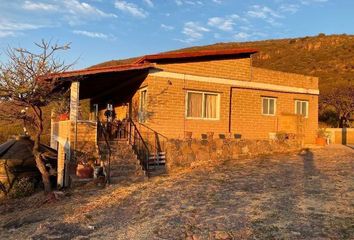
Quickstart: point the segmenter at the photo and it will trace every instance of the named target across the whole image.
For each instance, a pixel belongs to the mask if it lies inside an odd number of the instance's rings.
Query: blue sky
[[[82,68],[108,60],[125,58],[170,50],[197,45],[204,45],[219,42],[244,41],[305,36],[309,35],[343,33],[354,34],[354,0],[250,0],[246,1],[238,0],[0,0],[0,61],[6,61],[6,55],[2,52],[9,46],[16,47],[33,48],[33,42],[38,42],[43,39],[56,41],[60,43],[72,42],[71,50],[61,57],[68,62],[80,58],[74,68]]]

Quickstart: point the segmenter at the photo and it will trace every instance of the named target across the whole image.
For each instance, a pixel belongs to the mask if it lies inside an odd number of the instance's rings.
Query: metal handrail
[[[97,117],[97,122],[98,130],[102,130],[103,135],[104,139],[104,141],[106,145],[108,152],[108,169],[106,169],[107,175],[107,182],[110,183],[111,178],[110,174],[111,156],[111,148],[108,139],[108,134],[105,128],[98,118]],[[105,169],[105,164],[104,167]]]
[[[148,146],[145,141],[133,120],[129,118],[128,120],[130,124],[129,125],[129,142],[133,147],[133,148],[137,155],[141,165],[142,165],[144,169],[148,174],[149,168],[149,160],[150,152]],[[132,135],[133,137],[133,142],[132,139]],[[134,132],[134,136],[132,133]],[[134,131],[133,130],[134,127]]]

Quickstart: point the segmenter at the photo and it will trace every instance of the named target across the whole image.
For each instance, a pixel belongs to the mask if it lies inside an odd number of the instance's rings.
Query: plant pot
[[[67,113],[62,113],[64,114],[60,114],[59,117],[59,121],[64,121],[69,120],[69,114]]]
[[[321,137],[317,137],[316,140],[316,145],[322,146],[326,146],[326,139]]]
[[[80,164],[78,164],[77,167],[76,173],[77,177],[82,179],[89,178],[93,178],[93,171],[94,171],[92,167],[91,166],[87,166]]]
[[[213,138],[214,132],[207,132],[207,138],[208,140],[212,140]]]
[[[185,138],[187,139],[191,139],[192,137],[192,132],[188,131],[185,131]]]

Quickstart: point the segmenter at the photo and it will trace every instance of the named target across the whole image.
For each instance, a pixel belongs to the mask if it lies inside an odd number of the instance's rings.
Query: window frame
[[[198,120],[208,120],[215,121],[220,120],[220,93],[208,91],[202,91],[190,90],[186,90],[185,99],[185,119]],[[188,103],[189,97],[188,99],[189,93],[197,93],[202,94],[202,117],[189,117],[188,114]],[[205,95],[214,95],[217,97],[216,104],[216,118],[210,118],[204,117],[205,115]]]
[[[295,114],[298,115],[304,116],[304,118],[308,118],[309,112],[309,101],[307,100],[303,100],[295,99]],[[301,103],[300,106],[300,110],[302,113],[302,102],[303,104],[305,101],[306,105],[306,115],[302,115],[302,114],[297,112],[297,103],[299,102]]]
[[[139,100],[138,117],[138,122],[141,123],[146,123],[147,121],[146,115],[147,113],[148,92],[148,88],[146,87],[142,87],[144,88],[139,89]],[[142,108],[142,93],[145,92],[145,105],[143,109]],[[142,116],[143,115],[145,116]]]
[[[277,98],[275,97],[270,97],[262,96],[261,99],[262,103],[261,104],[261,111],[262,115],[267,116],[276,116],[277,110]],[[274,113],[272,114],[269,113],[270,108],[269,101],[270,99],[274,100]],[[264,113],[263,111],[264,109],[263,104],[264,106],[264,100],[267,99],[268,101],[268,113]]]

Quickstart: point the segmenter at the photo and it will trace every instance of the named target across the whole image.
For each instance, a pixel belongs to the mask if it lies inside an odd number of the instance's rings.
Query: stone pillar
[[[77,82],[72,82],[71,87],[70,104],[70,120],[75,122],[78,120],[79,100],[79,91],[80,83],[76,81]]]

